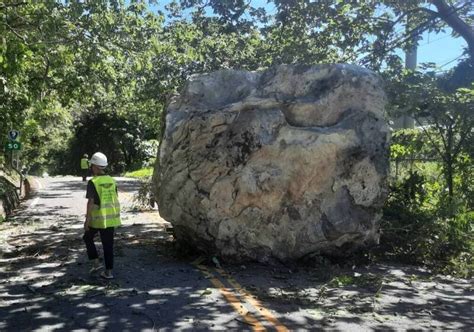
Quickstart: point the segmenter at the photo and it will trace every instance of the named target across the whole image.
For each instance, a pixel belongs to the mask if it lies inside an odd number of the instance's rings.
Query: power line
[[[440,38],[429,41],[429,39],[426,43],[418,45],[420,47],[428,45],[443,39],[445,39],[452,36],[448,35],[444,35],[446,36],[440,37]]]
[[[463,54],[447,62],[442,65],[439,66],[433,71],[437,73],[442,73],[450,71],[453,68],[445,69],[440,69],[443,67],[459,59],[465,55]]]
[[[433,21],[428,20],[416,27],[412,29],[405,34],[394,40],[390,46],[386,49],[384,53],[386,54],[391,51],[402,46],[405,43],[426,31],[431,27],[443,20],[439,17],[433,19]],[[450,13],[446,16],[450,16],[455,14],[464,8],[468,5],[468,1],[461,6],[457,8],[452,6]],[[369,54],[361,58],[362,60],[372,55],[373,54]]]
[[[441,68],[459,59],[464,56],[464,54],[460,54],[462,55],[458,56],[455,58],[439,66],[439,68]]]

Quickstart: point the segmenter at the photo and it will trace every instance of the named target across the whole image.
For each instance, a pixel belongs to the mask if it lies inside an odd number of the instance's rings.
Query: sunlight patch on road
[[[137,206],[136,205],[134,198],[134,194],[119,190],[119,199],[121,203],[123,209],[127,210],[128,209],[133,209]],[[146,219],[151,220],[156,222],[170,224],[160,216],[158,211],[156,210],[138,210],[141,216],[145,218]]]
[[[32,178],[35,182],[38,189],[38,194],[43,189],[43,185],[42,184],[38,179],[34,178]],[[30,203],[29,208],[34,208],[38,203],[40,198],[39,196],[35,198],[34,198],[32,202]]]

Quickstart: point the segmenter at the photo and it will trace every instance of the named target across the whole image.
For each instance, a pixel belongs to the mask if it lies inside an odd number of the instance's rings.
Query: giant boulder
[[[191,77],[180,95],[173,98],[166,110],[165,127],[154,176],[155,191],[161,216],[172,224],[178,241],[199,250],[236,259],[255,259],[261,261],[276,259],[284,261],[298,259],[309,254],[343,255],[369,243],[378,242],[378,225],[385,196],[388,165],[388,129],[384,114],[385,97],[380,79],[370,71],[355,66],[340,64],[313,66],[279,66],[256,72],[225,70]]]

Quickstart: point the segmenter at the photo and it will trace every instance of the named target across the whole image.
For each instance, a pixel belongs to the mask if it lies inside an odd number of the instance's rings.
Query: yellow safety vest
[[[87,158],[82,158],[81,161],[81,169],[88,169],[89,167],[89,163]]]
[[[92,219],[91,219],[90,227],[104,229],[110,227],[117,227],[121,225],[120,214],[120,206],[116,189],[116,184],[114,179],[108,175],[94,176],[91,181],[94,185],[100,200],[100,206],[94,205],[91,215]]]

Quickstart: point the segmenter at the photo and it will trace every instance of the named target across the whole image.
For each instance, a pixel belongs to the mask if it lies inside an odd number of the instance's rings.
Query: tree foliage
[[[0,0],[0,144],[4,145],[8,129],[20,129],[23,146],[22,158],[31,171],[48,170],[57,173],[76,173],[81,155],[99,150],[108,155],[113,173],[139,168],[149,159],[150,141],[160,136],[162,114],[169,96],[180,90],[185,80],[195,73],[231,68],[252,70],[281,63],[320,63],[347,62],[364,66],[380,73],[388,83],[392,115],[409,112],[418,120],[419,130],[395,133],[392,154],[395,160],[411,157],[436,160],[435,164],[425,163],[430,172],[424,172],[411,166],[404,172],[402,180],[392,183],[393,190],[386,210],[388,219],[409,233],[393,232],[394,246],[417,257],[441,257],[442,253],[458,254],[468,248],[464,236],[472,226],[473,188],[472,170],[473,150],[472,126],[474,66],[474,2],[447,0],[314,1],[310,0],[269,0],[264,8],[255,6],[253,1],[235,0],[169,0],[165,8],[158,6],[159,1],[121,0],[93,1],[48,0],[40,1]],[[418,72],[405,71],[397,50],[413,48],[424,31],[440,32],[450,28],[454,38],[463,38],[467,44],[464,59],[453,71],[442,76],[429,66]],[[434,247],[436,237],[441,241]],[[421,237],[431,231],[432,236]]]
[[[59,135],[64,141],[74,133],[72,122],[76,123],[84,110],[99,109],[139,120],[143,126],[143,139],[159,138],[160,118],[168,97],[179,89],[188,75],[229,67],[253,70],[263,66],[285,63],[353,62],[381,71],[398,71],[402,62],[395,52],[397,48],[409,47],[423,30],[439,31],[449,26],[470,45],[470,32],[465,26],[472,23],[473,6],[470,2],[454,3],[445,1],[401,1],[338,1],[278,0],[268,1],[267,8],[253,6],[251,1],[183,0],[170,2],[165,12],[157,11],[154,2],[114,0],[104,1],[57,1],[25,2],[13,0],[0,1],[1,20],[0,31],[0,97],[1,133],[13,128],[21,130],[25,148],[23,156],[29,164],[42,165],[48,158],[49,148],[59,149],[57,138],[45,136]],[[46,128],[50,124],[38,120],[37,112],[51,115],[64,126],[62,132]],[[0,143],[6,143],[3,134]],[[46,133],[39,139],[41,130]]]
[[[267,8],[253,7],[251,2],[236,0],[229,1],[209,0],[182,0],[175,3],[175,7],[202,12],[210,11],[218,18],[219,22],[229,29],[244,31],[250,27],[258,28],[265,41],[267,58],[265,64],[301,62],[309,63],[328,62],[353,62],[378,70],[399,60],[396,54],[397,49],[408,49],[418,42],[423,32],[440,32],[449,27],[453,30],[453,36],[465,39],[468,45],[467,53],[473,58],[474,33],[473,24],[474,4],[469,1],[458,2],[441,0],[407,1],[386,0],[378,1],[322,1],[300,0],[279,0],[267,1]]]
[[[143,141],[143,126],[138,118],[132,119],[116,112],[108,112],[97,109],[91,109],[82,113],[81,117],[75,121],[74,126],[75,130],[69,144],[66,154],[62,156],[62,162],[51,166],[58,174],[65,171],[76,170],[78,174],[80,170],[77,157],[86,153],[90,156],[97,151],[103,152],[108,158],[110,167],[108,167],[109,172],[116,174],[123,172],[128,169],[135,169],[140,167],[142,163],[151,157],[146,152],[142,147]]]
[[[474,76],[471,77],[471,87],[461,87],[451,92],[445,87],[453,87],[453,73],[442,77],[436,76],[434,72],[416,72],[406,71],[399,81],[392,81],[392,113],[408,112],[414,116],[430,152],[436,158],[441,161],[442,169],[448,196],[448,201],[452,201],[457,192],[457,196],[462,193],[461,188],[469,188],[467,184],[456,185],[454,175],[458,173],[464,181],[472,182],[472,163],[470,169],[466,167],[466,162],[473,159],[474,133],[472,129],[474,125],[474,118],[472,113],[474,109]]]
[[[384,223],[383,248],[399,259],[436,266],[464,275],[472,275],[474,267],[474,258],[472,254],[474,249],[474,175],[474,149],[474,116],[474,76],[464,62],[459,67],[441,76],[436,74],[430,65],[419,71],[405,71],[398,78],[391,81],[389,92],[391,103],[390,111],[394,114],[409,112],[416,120],[418,126],[414,129],[394,132],[391,150],[395,171],[395,177],[391,182],[391,193],[384,212]],[[460,80],[459,72],[464,69],[464,76]]]
[[[163,99],[159,86],[147,84],[151,74],[145,69],[152,67],[152,59],[155,55],[152,46],[161,42],[158,37],[163,21],[162,17],[151,13],[142,1],[133,1],[126,4],[122,1],[88,2],[66,1],[43,1],[39,2],[12,2],[0,3],[2,15],[0,61],[1,102],[0,107],[2,118],[0,130],[4,133],[10,128],[21,129],[24,146],[23,158],[30,166],[44,164],[49,158],[49,153],[67,146],[66,141],[73,132],[72,122],[79,120],[84,109],[99,109],[140,119],[145,126],[146,138],[156,136]],[[5,134],[0,141],[5,142]]]

